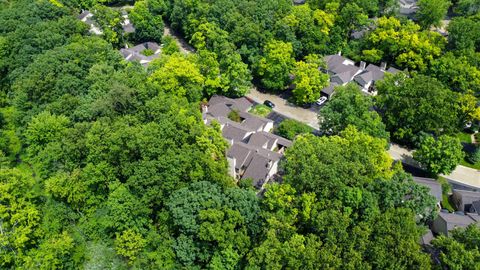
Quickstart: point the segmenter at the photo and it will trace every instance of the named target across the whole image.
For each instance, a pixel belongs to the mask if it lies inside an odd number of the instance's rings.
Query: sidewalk
[[[288,101],[276,95],[266,93],[262,93],[258,91],[254,86],[246,96],[256,102],[262,104],[266,100],[272,101],[275,105],[274,111],[289,118],[302,122],[318,130],[319,129],[318,120],[318,112],[313,109],[307,109],[295,106],[295,105],[288,103]]]
[[[475,169],[470,168],[460,165],[459,164],[452,173],[448,175],[439,175],[447,179],[451,182],[457,184],[472,188],[476,188],[480,189],[480,171]],[[412,156],[412,152],[396,144],[392,144],[388,152],[392,157],[394,159],[415,167],[420,167],[417,161],[413,160]]]

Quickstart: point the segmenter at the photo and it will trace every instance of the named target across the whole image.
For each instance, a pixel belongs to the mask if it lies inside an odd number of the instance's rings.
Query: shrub
[[[295,136],[299,135],[300,134],[309,133],[313,132],[313,128],[305,124],[295,120],[289,119],[285,119],[287,120],[282,121],[279,125],[274,132],[275,133],[280,136],[284,137],[291,140],[295,138]]]
[[[237,110],[233,110],[228,114],[228,118],[233,121],[237,122],[241,122],[241,119],[238,111]]]
[[[480,162],[480,147],[477,147],[474,151],[467,156],[467,161],[473,164]]]

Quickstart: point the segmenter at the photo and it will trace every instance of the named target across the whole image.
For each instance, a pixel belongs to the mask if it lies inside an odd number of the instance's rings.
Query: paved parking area
[[[302,108],[290,103],[285,99],[277,95],[259,92],[256,88],[252,88],[247,96],[249,98],[258,103],[262,103],[266,100],[269,100],[275,104],[273,111],[287,118],[293,119],[307,124],[317,130],[319,129],[318,120],[318,109],[316,105],[311,108]]]

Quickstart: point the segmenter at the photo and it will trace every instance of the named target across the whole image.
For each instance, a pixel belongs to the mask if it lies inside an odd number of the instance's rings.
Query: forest
[[[390,141],[418,147],[430,166],[428,170],[435,174],[446,172],[463,157],[457,150],[459,143],[453,136],[468,123],[480,120],[480,2],[476,0],[420,0],[422,7],[415,22],[398,15],[398,5],[396,0],[308,0],[304,5],[294,5],[291,0],[193,0],[0,0],[0,269],[480,269],[480,228],[475,226],[455,230],[451,237],[440,236],[433,240],[432,251],[421,246],[419,240],[437,213],[434,198],[392,159],[386,151]],[[283,181],[268,186],[263,194],[258,194],[249,181],[235,181],[229,174],[225,154],[228,147],[218,125],[204,125],[199,105],[215,94],[236,97],[244,96],[253,85],[275,93],[287,91],[292,83],[298,85],[292,96],[297,105],[314,102],[318,90],[326,86],[329,78],[317,69],[324,64],[322,56],[340,52],[356,61],[387,62],[405,71],[388,77],[378,85],[379,95],[374,100],[360,95],[353,85],[339,87],[337,97],[322,110],[327,120],[319,126],[327,135],[302,134],[295,137],[281,164]],[[155,41],[163,44],[163,54],[146,68],[138,63],[125,61],[118,49],[145,41]],[[452,158],[439,157],[448,164],[429,164],[429,149],[441,142],[452,146]],[[182,54],[172,39],[162,35],[167,24],[193,46],[195,53]],[[104,33],[99,36],[90,33],[87,25],[76,18],[85,9],[92,10]],[[122,31],[122,16],[118,6],[132,6],[129,16],[137,30],[129,36]],[[448,26],[448,39],[433,30],[448,12],[456,14]],[[358,39],[351,37],[354,32],[369,29],[368,34]]]

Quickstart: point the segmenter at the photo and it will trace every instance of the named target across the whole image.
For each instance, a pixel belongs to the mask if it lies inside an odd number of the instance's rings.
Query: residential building
[[[414,182],[418,184],[429,188],[429,194],[436,198],[437,205],[441,206],[440,205],[441,200],[442,202],[442,187],[440,183],[434,179],[430,178],[417,177],[413,177]]]
[[[161,47],[157,43],[153,42],[146,42],[137,45],[133,47],[129,48],[128,47],[120,49],[120,51],[124,58],[128,61],[136,61],[143,65],[146,65],[156,58],[158,58],[161,52]],[[150,53],[145,53],[148,51]]]
[[[430,245],[432,240],[434,239],[434,237],[432,231],[429,229],[428,229],[425,234],[423,234],[420,240],[420,244],[423,245]]]
[[[231,145],[227,152],[227,158],[230,168],[230,174],[237,180],[249,178],[253,180],[253,185],[261,190],[265,184],[277,174],[278,170],[278,164],[283,155],[284,150],[292,144],[292,142],[284,138],[269,132],[273,129],[273,121],[247,113],[254,104],[244,97],[235,99],[215,95],[210,100],[207,105],[203,106],[202,111],[205,124],[210,124],[214,121],[218,122],[222,131],[222,135],[228,142]],[[239,117],[238,122],[232,120],[228,117],[234,110]]]
[[[329,55],[324,58],[328,68],[324,69],[320,68],[320,70],[330,75],[330,85],[321,91],[322,95],[330,99],[334,92],[334,87],[341,85],[345,85],[351,82],[355,82],[365,94],[376,95],[377,93],[375,86],[375,82],[384,79],[386,73],[396,73],[401,71],[392,67],[386,69],[386,63],[383,63],[379,66],[361,61],[357,67],[354,61],[344,57],[339,54],[335,55]]]
[[[77,16],[78,19],[87,24],[90,26],[90,33],[97,35],[102,35],[103,33],[103,31],[102,31],[94,20],[94,14],[87,10],[84,10],[81,14]]]
[[[480,221],[480,215],[476,214],[463,214],[463,212],[452,213],[448,213],[440,212],[437,217],[434,221],[432,225],[432,231],[438,234],[442,234],[448,236],[450,231],[456,228],[464,228],[471,224],[475,223],[480,226],[478,222]]]
[[[121,23],[124,33],[127,34],[133,33],[135,32],[135,28],[134,26],[129,19],[128,14],[126,10],[122,10],[122,12],[123,22]]]
[[[454,189],[453,192],[452,197],[452,201],[455,205],[456,209],[459,211],[471,212],[476,211],[471,207],[473,206],[473,202],[480,201],[480,192],[463,190],[458,189]]]
[[[399,4],[399,13],[402,15],[409,17],[411,17],[417,12],[418,8],[418,0],[398,0]]]

